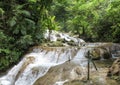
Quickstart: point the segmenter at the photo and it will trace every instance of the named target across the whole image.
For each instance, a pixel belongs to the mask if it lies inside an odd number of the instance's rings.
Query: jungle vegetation
[[[39,45],[45,41],[43,35],[46,29],[51,30],[57,30],[65,32],[71,32],[76,35],[88,42],[111,42],[120,43],[120,0],[0,0],[0,71],[6,70],[6,68],[8,68],[12,65],[17,63],[21,58],[21,57],[26,51],[28,49],[32,46]]]

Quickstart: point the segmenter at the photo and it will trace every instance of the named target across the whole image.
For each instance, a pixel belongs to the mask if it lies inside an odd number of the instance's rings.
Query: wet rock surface
[[[107,76],[120,76],[120,57],[118,58],[114,61],[112,65],[109,69]]]
[[[108,43],[100,47],[105,48],[106,48],[108,52],[110,52],[112,56],[112,58],[115,58],[120,57],[120,44],[116,43]]]
[[[97,64],[100,60],[100,64],[103,64],[103,61],[107,60],[109,61],[107,62],[111,62],[111,54],[109,54],[115,50],[117,50],[113,53],[119,53],[119,46],[115,45],[112,43],[89,43],[84,46],[79,46],[81,47],[76,46],[58,47],[52,47],[36,46],[31,49],[30,48],[30,53],[23,58],[23,61],[10,70],[7,75],[4,76],[0,78],[0,84],[4,84],[4,82],[9,82],[10,84],[8,85],[23,85],[24,82],[24,85],[80,85],[114,85],[120,85],[118,84],[114,84],[115,82],[111,84],[106,81],[108,81],[106,76],[109,69],[107,67],[112,65],[110,63],[102,65]],[[97,60],[99,61],[95,61],[95,63],[98,69],[98,71],[96,71],[92,63],[90,63],[90,81],[88,84],[87,79],[87,63],[88,59],[85,57],[90,49],[90,52],[91,50],[93,60]],[[111,70],[112,75],[118,71],[119,60],[116,61],[117,65],[113,66],[113,70],[114,68],[118,69],[116,70],[112,73],[112,71]]]
[[[104,43],[103,45],[97,46],[91,49],[91,52],[90,52],[92,56],[91,55],[92,59],[97,60],[102,60],[107,59],[116,58],[120,57],[120,44],[112,43]]]
[[[108,71],[108,68],[106,67],[107,61],[98,61],[100,62],[95,62],[98,68],[98,71],[97,71],[93,68],[90,69],[90,79],[88,82],[87,77],[87,69],[84,69],[80,67],[81,66],[75,64],[71,62],[67,62],[58,66],[52,67],[45,76],[42,77],[37,80],[34,84],[35,85],[118,85],[120,84],[115,81],[115,80],[107,78],[106,76]],[[100,65],[101,64],[103,65]]]
[[[93,48],[91,51],[91,56],[93,60],[99,60],[106,59],[110,59],[112,56],[110,52],[105,48]]]

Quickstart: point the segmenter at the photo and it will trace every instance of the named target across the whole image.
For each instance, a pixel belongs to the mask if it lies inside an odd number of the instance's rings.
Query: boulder
[[[96,60],[97,58],[97,60],[101,58],[100,55],[100,49],[99,48],[95,48],[91,50],[92,59]]]
[[[100,47],[105,48],[110,52],[110,53],[116,55],[116,56],[114,57],[119,57],[120,55],[120,44],[112,43],[107,43],[104,45]],[[118,56],[118,55],[119,55],[119,56]]]
[[[114,61],[112,65],[109,69],[108,74],[107,72],[107,76],[120,76],[120,57],[118,58]]]
[[[111,52],[106,49],[106,48],[97,47],[93,48],[90,52],[91,56],[93,60],[99,60],[102,59],[100,60],[105,59],[110,59],[112,57],[110,53]]]

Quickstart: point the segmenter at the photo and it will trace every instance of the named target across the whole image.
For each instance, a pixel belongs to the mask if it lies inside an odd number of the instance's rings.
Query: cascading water
[[[65,46],[65,50],[63,54],[60,54],[63,56],[61,57],[58,56],[57,58],[59,59],[56,61],[62,61],[62,63],[56,64],[61,67],[55,70],[57,71],[55,71],[54,71],[54,67],[52,71],[55,73],[53,74],[56,74],[56,76],[58,75],[58,77],[57,76],[55,80],[55,82],[53,78],[53,80],[50,80],[52,83],[50,84],[44,82],[48,80],[44,79],[46,80],[43,79],[43,82],[45,83],[41,83],[41,82],[37,84],[36,83],[35,81],[34,85],[62,85],[66,82],[69,81],[69,80],[71,76],[71,80],[73,78],[75,74],[78,75],[80,74],[76,74],[75,70],[76,71],[76,69],[80,70],[79,69],[80,66],[83,70],[83,72],[80,73],[83,73],[82,75],[84,75],[84,68],[85,67],[87,66],[87,58],[85,58],[85,56],[88,50],[86,47],[82,47],[80,48],[76,47],[72,47],[72,50],[71,47],[67,47],[67,50]],[[66,69],[67,71],[67,68],[71,71],[68,71],[67,75],[69,75],[68,79],[66,78],[67,79],[62,78],[62,76],[64,72],[63,70]],[[67,67],[63,67],[66,66],[67,63],[68,61],[69,63],[67,66]],[[50,73],[49,72],[47,73],[46,74],[46,75]],[[56,65],[53,66],[56,68]],[[60,73],[56,73],[58,71]],[[71,62],[72,65],[70,65]],[[36,81],[41,81],[39,80],[38,80]],[[53,81],[54,81],[54,83],[52,82]],[[50,74],[52,74],[51,72]],[[52,79],[52,75],[51,78]],[[74,68],[75,66],[75,69]]]
[[[95,44],[91,43],[89,44],[85,44],[85,46],[83,47],[47,47],[35,47],[32,51],[32,52],[24,56],[24,58],[8,72],[8,74],[0,78],[0,85],[62,85],[67,82],[78,78],[81,79],[85,77],[87,72],[86,73],[87,59],[85,56],[87,55],[88,50],[91,50],[90,47],[94,47],[99,46],[104,44],[102,43],[97,43]],[[74,41],[74,43],[78,46],[82,43],[84,43],[84,40],[68,36],[69,35],[58,33],[53,33],[54,37],[51,37],[51,41],[55,41],[60,38],[60,39],[64,39],[67,41]],[[48,32],[46,36],[46,40],[48,37]],[[59,37],[56,36],[60,35],[59,36]],[[46,77],[47,75],[47,79]],[[49,78],[49,82],[48,80]]]
[[[53,31],[52,29],[51,33],[49,33],[49,31],[48,30],[46,30],[46,33],[44,34],[45,39],[50,39],[51,42],[54,42],[58,40],[63,40],[67,42],[73,41],[75,43],[76,46],[79,46],[86,42],[83,39],[80,39],[80,38],[76,38],[77,37],[69,36],[68,34],[65,33],[60,33],[61,32]],[[63,45],[66,45],[66,43],[63,44]],[[49,34],[50,34],[50,35]]]
[[[97,43],[93,44],[95,43],[90,43],[83,47],[80,47],[80,48],[74,56],[74,58],[72,58],[68,61],[70,62],[66,62],[57,66],[52,67],[49,72],[47,72],[45,76],[41,77],[37,80],[36,81],[34,84],[35,85],[77,85],[75,84],[71,84],[68,82],[79,80],[85,80],[86,82],[87,78],[87,73],[88,71],[86,67],[87,65],[88,60],[87,57],[86,59],[87,55],[89,49],[90,51],[94,49],[94,48],[98,48],[98,50],[100,45],[100,47],[106,45],[106,43]],[[93,63],[90,63],[90,71],[93,73],[90,73],[95,76],[92,77],[98,78],[97,79],[98,81],[96,82],[100,84],[107,85],[105,84],[106,82],[105,78],[106,74],[105,73],[101,74],[103,75],[101,76],[100,77],[101,73],[99,75],[99,73],[93,65]],[[97,75],[95,75],[93,74],[96,74],[97,72]],[[85,85],[87,84],[83,84],[81,85]],[[93,81],[92,84],[94,83]]]
[[[76,47],[65,48],[61,48],[61,47],[59,48],[51,48],[51,50],[38,49],[34,49],[33,52],[32,52],[24,57],[22,61],[17,65],[12,68],[8,73],[7,75],[2,77],[1,79],[0,77],[0,85],[24,85],[22,84],[27,85],[33,85],[34,82],[39,78],[46,74],[46,73],[50,68],[51,67],[62,64],[63,63],[72,59],[75,55],[78,50]]]
[[[85,56],[87,56],[87,53],[89,49],[85,47],[82,47],[78,52],[72,61],[76,63],[77,64],[78,64],[83,67],[85,67],[87,65],[87,61],[86,63],[87,59]]]
[[[75,79],[73,78],[79,75],[79,70],[83,70],[81,71],[80,72],[81,76],[86,75],[85,67],[87,66],[87,58],[85,57],[89,49],[88,47],[90,46],[85,46],[83,47],[51,47],[35,47],[32,51],[32,52],[26,55],[19,64],[13,67],[8,73],[8,74],[0,78],[0,85],[30,85],[34,85],[34,84],[37,80],[45,75],[49,70],[52,67],[58,66],[63,64],[67,62],[73,63],[77,65],[77,68],[76,65],[74,69],[73,70],[72,68],[69,74],[71,79]],[[61,80],[63,79],[58,79],[52,84],[59,85],[61,85],[70,79]],[[46,84],[45,84],[43,85],[48,85]],[[78,67],[79,66],[81,67]]]
[[[0,78],[0,85],[24,85],[22,84],[27,85],[33,85],[35,81],[39,78],[43,76],[47,73],[50,68],[64,63],[70,61],[78,64],[82,66],[85,65],[85,61],[83,61],[87,59],[84,57],[86,50],[85,48],[78,49],[77,47],[59,47],[55,48],[49,47],[50,48],[44,47],[46,48],[42,48],[38,47],[40,48],[34,48],[32,52],[26,55],[20,63],[12,68],[8,73],[8,74]]]

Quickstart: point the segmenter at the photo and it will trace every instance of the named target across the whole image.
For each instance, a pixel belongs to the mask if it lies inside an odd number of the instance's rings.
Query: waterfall
[[[39,78],[45,75],[51,67],[62,64],[63,63],[72,59],[75,55],[78,50],[78,48],[74,47],[61,47],[57,48],[37,48],[33,49],[33,51],[25,56],[19,64],[14,66],[8,73],[8,74],[0,78],[0,85],[24,85],[22,84],[27,85],[33,85],[34,82]]]
[[[87,65],[87,58],[84,56],[87,56],[87,53],[89,49],[85,47],[82,47],[77,53],[73,60],[72,61],[76,63],[77,64],[78,64],[83,67]]]
[[[68,35],[67,33],[62,33],[55,31],[52,30],[50,34],[50,36],[49,35],[49,31],[47,29],[46,32],[44,35],[45,39],[49,39],[50,38],[50,41],[53,42],[57,41],[58,40],[64,40],[66,42],[70,42],[70,41],[74,42],[76,46],[80,46],[86,42],[82,39]],[[65,46],[69,44],[66,43],[61,43]]]
[[[54,72],[54,68],[59,67],[61,73],[57,73],[57,70],[55,75],[59,77],[53,77],[53,82],[50,83],[53,83],[49,85],[63,85],[66,82],[70,80],[70,79],[73,80],[78,77],[79,78],[83,76],[87,73],[85,69],[86,69],[87,63],[87,58],[85,57],[87,54],[88,50],[90,50],[92,49],[88,46],[93,46],[91,47],[102,45],[100,44],[95,45],[91,44],[89,44],[83,47],[38,47],[34,47],[30,53],[26,54],[20,62],[16,65],[4,76],[0,78],[0,85],[47,85],[49,84],[36,84],[36,83],[40,78],[44,78],[45,74],[46,75],[50,73],[48,72],[51,68]],[[66,72],[66,74],[68,78],[64,77],[62,77],[63,75],[64,69]],[[46,80],[42,81],[45,82],[45,81]]]

